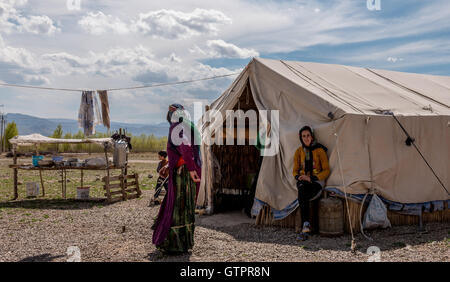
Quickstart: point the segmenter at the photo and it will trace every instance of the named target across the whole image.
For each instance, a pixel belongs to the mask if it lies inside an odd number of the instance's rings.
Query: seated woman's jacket
[[[329,175],[330,171],[327,155],[325,151],[322,147],[318,147],[312,150],[313,162],[313,171],[311,177],[311,181],[319,181],[324,182]],[[305,151],[301,145],[296,151],[294,157],[293,175],[296,179],[300,176],[305,174]]]

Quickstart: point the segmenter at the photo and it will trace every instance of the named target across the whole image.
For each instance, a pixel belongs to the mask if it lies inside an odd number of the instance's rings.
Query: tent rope
[[[373,241],[373,239],[365,234],[363,229],[362,218],[362,212],[366,199],[366,198],[368,195],[369,194],[373,194],[373,192],[369,191],[365,194],[365,195],[361,203],[359,218],[360,224],[361,234],[367,239],[371,241]]]
[[[445,108],[450,108],[450,106],[424,94],[407,87],[380,74],[371,69],[367,68],[365,69],[372,73],[399,87],[408,91],[424,98],[442,106],[447,107]]]
[[[399,125],[407,137],[411,142],[411,143],[420,155],[429,168],[436,178],[444,190],[446,191],[447,195],[449,195],[450,197],[450,193],[449,192],[441,180],[435,172],[434,170],[423,155],[419,149],[416,145],[414,141],[415,141],[409,134],[397,118],[392,112],[390,112],[386,114],[392,115],[395,120]]]
[[[334,135],[336,138],[336,148],[338,159],[338,161],[342,183],[344,190],[344,195],[346,204],[347,214],[349,222],[350,230],[352,239],[351,244],[351,250],[353,253],[356,249],[356,247],[351,218],[349,208],[346,187],[343,173],[340,155],[339,150],[339,138],[335,128],[335,121],[333,121],[333,125]]]
[[[364,232],[362,221],[362,212],[365,202],[366,198],[369,193],[374,195],[375,191],[373,185],[374,185],[373,176],[372,165],[370,149],[369,137],[368,132],[368,128],[370,117],[366,116],[365,136],[367,147],[369,163],[370,182],[370,186],[369,190],[365,195],[361,203],[360,211],[359,215],[359,219],[361,234],[367,239],[371,241],[373,241],[373,239],[366,235]]]

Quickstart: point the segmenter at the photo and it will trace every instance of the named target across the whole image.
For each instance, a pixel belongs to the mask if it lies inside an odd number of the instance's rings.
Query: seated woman
[[[293,175],[297,181],[298,197],[299,207],[301,212],[302,230],[298,238],[301,240],[305,240],[311,231],[309,220],[310,202],[320,197],[326,178],[329,176],[330,172],[328,160],[326,152],[327,148],[319,143],[317,143],[314,137],[312,129],[308,126],[304,126],[299,132],[300,141],[302,145],[296,151],[294,157]]]

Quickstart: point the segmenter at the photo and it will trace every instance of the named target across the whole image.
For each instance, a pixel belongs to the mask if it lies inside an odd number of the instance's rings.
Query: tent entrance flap
[[[261,166],[261,162],[262,158],[259,150],[256,146],[256,138],[259,121],[258,111],[248,82],[233,108],[233,115],[227,115],[228,119],[224,119],[222,127],[223,133],[223,144],[219,145],[215,144],[211,146],[214,179],[212,187],[213,193],[213,204],[215,212],[221,212],[246,208],[250,208],[253,203],[258,173]],[[253,116],[249,113],[256,113]]]
[[[215,212],[223,212],[233,210],[240,210],[249,206],[253,203],[255,185],[256,181],[257,173],[259,169],[259,151],[255,146],[249,145],[242,145],[224,146],[213,145],[212,150],[215,159],[214,172],[214,182],[213,186],[214,192],[214,202]]]

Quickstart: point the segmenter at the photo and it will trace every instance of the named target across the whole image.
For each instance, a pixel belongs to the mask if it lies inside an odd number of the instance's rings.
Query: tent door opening
[[[257,177],[262,161],[262,157],[259,150],[255,145],[256,134],[259,123],[259,115],[256,113],[256,121],[251,122],[249,119],[245,119],[245,126],[238,126],[238,118],[234,118],[234,132],[228,134],[228,138],[234,138],[234,145],[226,145],[227,132],[226,131],[226,120],[224,121],[223,130],[224,145],[212,145],[211,151],[214,157],[214,172],[213,197],[215,212],[221,212],[246,209],[248,213],[253,203],[255,193]],[[247,85],[233,109],[235,111],[242,110],[245,115],[250,109],[258,113],[250,88],[249,83]],[[237,145],[237,139],[240,134],[245,135],[245,145]]]

